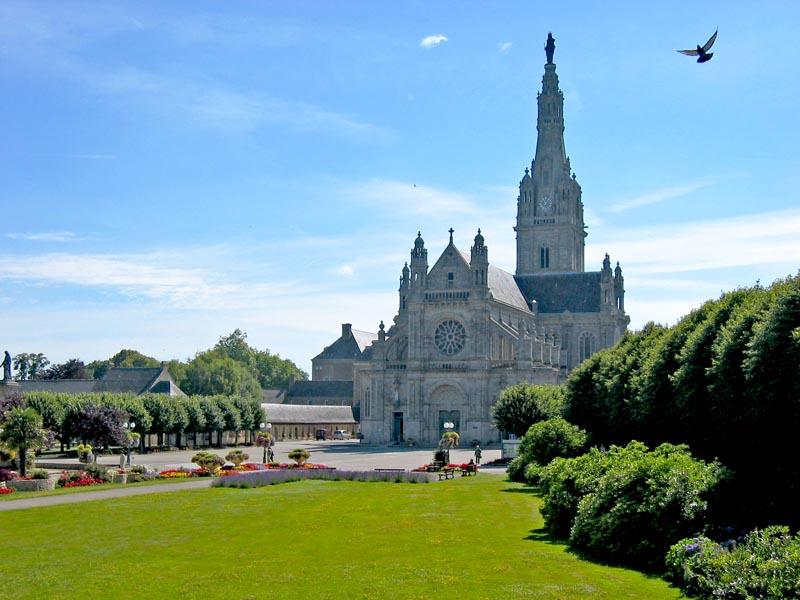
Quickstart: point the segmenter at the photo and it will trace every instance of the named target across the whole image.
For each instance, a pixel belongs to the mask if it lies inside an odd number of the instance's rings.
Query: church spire
[[[526,172],[520,184],[517,221],[517,275],[527,275],[542,272],[582,272],[584,268],[584,226],[580,187],[572,175],[570,161],[565,151],[564,134],[564,100],[553,60],[556,40],[550,32],[545,45],[546,60],[541,90],[537,96],[537,137],[535,155],[530,173]]]

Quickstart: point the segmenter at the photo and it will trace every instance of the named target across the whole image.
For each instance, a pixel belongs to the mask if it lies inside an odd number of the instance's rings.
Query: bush
[[[49,472],[43,469],[33,469],[28,476],[32,479],[41,480],[45,480],[49,478]]]
[[[17,473],[11,469],[0,468],[0,482],[9,481],[17,477]]]
[[[666,561],[668,577],[682,588],[685,593],[705,598],[723,599],[776,598],[798,597],[800,593],[800,535],[792,537],[787,527],[773,526],[765,529],[752,531],[738,544],[733,540],[720,544],[704,537],[686,538],[672,546],[666,556]]]
[[[545,522],[545,526],[551,535],[558,537],[567,537],[577,514],[579,501],[586,495],[594,491],[601,476],[605,474],[613,462],[619,461],[618,456],[619,451],[628,449],[613,447],[609,452],[603,452],[596,448],[581,456],[570,459],[559,458],[555,459],[540,471],[538,483],[543,494],[543,502],[540,510]],[[641,444],[636,444],[643,451],[647,449]]]
[[[523,456],[516,456],[508,465],[507,470],[507,474],[510,480],[518,482],[525,482],[525,470],[527,463]]]
[[[538,422],[531,426],[523,437],[519,446],[518,455],[510,464],[507,471],[509,478],[513,481],[536,484],[540,468],[559,456],[568,458],[580,455],[585,448],[587,439],[586,432],[560,418],[555,418]],[[530,465],[534,464],[535,468],[529,469]]]
[[[310,456],[310,452],[306,449],[302,448],[298,448],[289,452],[288,458],[295,461],[298,465],[302,465]]]
[[[86,474],[96,480],[100,480],[106,482],[111,481],[112,477],[107,467],[96,463],[93,463],[86,466],[84,470]]]
[[[225,461],[219,456],[210,452],[202,451],[195,454],[192,459],[192,462],[196,464],[201,468],[213,474],[219,471],[220,467],[223,466]]]
[[[547,419],[561,416],[565,401],[565,389],[561,386],[523,384],[507,387],[492,408],[492,413],[494,424],[499,430],[521,436],[535,423]]]
[[[224,458],[238,467],[242,463],[249,459],[249,455],[241,450],[233,450],[228,453]]]
[[[624,448],[614,448],[609,454],[612,458],[600,457],[601,475],[594,488],[580,498],[570,532],[570,544],[597,557],[649,568],[662,567],[666,550],[678,540],[701,527],[708,505],[708,496],[725,476],[725,469],[718,463],[707,463],[693,458],[686,447],[664,444],[649,453],[642,443],[633,442]],[[588,470],[596,474],[591,464]],[[565,461],[579,459],[559,459]]]

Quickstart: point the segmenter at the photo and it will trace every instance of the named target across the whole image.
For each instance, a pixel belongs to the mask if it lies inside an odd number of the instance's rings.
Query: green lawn
[[[0,570],[3,598],[220,598],[231,599],[282,598],[298,600],[321,598],[529,598],[656,599],[681,597],[678,591],[659,579],[628,570],[607,567],[580,560],[562,545],[549,542],[535,531],[542,526],[537,497],[499,477],[487,475],[426,484],[365,483],[309,481],[248,490],[221,488],[176,492],[0,513],[0,529],[6,552]]]

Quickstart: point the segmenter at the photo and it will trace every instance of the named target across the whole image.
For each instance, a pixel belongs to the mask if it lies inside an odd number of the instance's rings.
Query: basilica
[[[417,234],[409,260],[401,271],[397,313],[389,327],[382,323],[376,337],[344,326],[342,337],[313,360],[312,379],[333,382],[332,371],[340,361],[351,375],[352,405],[357,411],[365,443],[415,442],[432,446],[440,439],[445,423],[452,424],[464,443],[499,441],[501,434],[492,424],[491,408],[505,387],[520,382],[560,384],[570,370],[597,350],[612,345],[625,333],[629,320],[624,309],[624,279],[618,262],[613,270],[609,256],[597,259],[600,271],[586,271],[584,259],[585,230],[581,192],[564,146],[564,100],[553,60],[554,39],[548,35],[542,88],[538,96],[537,142],[534,159],[520,181],[516,221],[517,265],[513,274],[490,264],[490,241],[478,230],[468,253],[455,246],[451,230],[448,245],[431,267],[422,233]]]

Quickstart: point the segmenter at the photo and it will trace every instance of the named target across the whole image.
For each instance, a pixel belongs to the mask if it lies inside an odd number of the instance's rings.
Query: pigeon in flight
[[[698,56],[697,63],[703,63],[708,61],[712,58],[713,54],[708,52],[708,51],[713,45],[716,39],[718,31],[718,29],[701,48],[701,46],[697,45],[696,50],[677,50],[679,53],[690,56]]]

